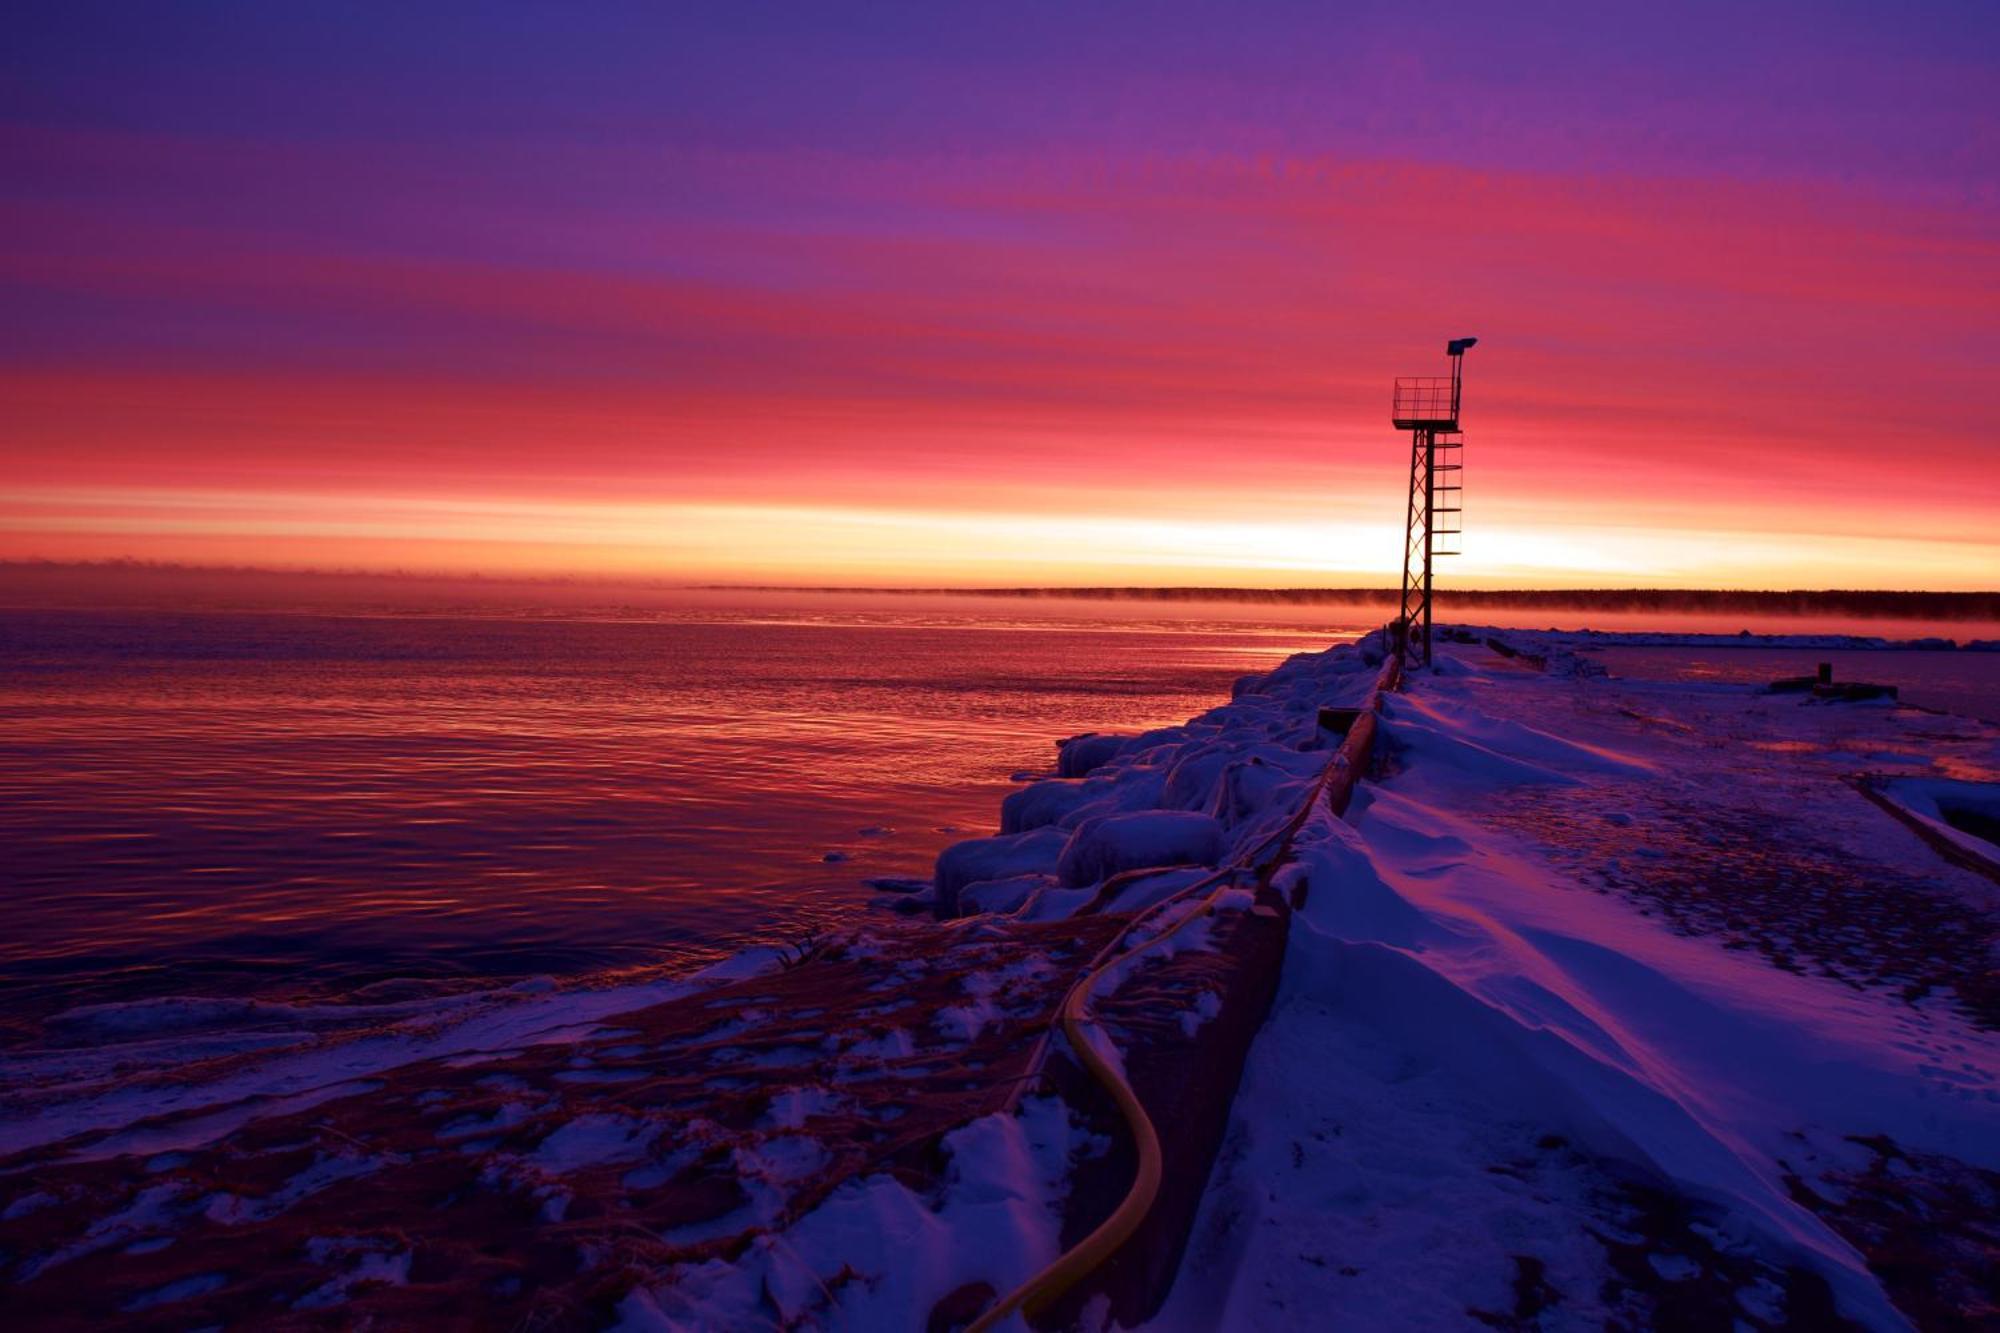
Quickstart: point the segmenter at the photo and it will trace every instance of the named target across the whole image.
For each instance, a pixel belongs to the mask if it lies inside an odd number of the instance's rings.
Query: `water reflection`
[[[1221,700],[1232,678],[1354,627],[983,622],[872,613],[860,624],[833,613],[800,618],[617,621],[220,614],[10,613],[0,617],[0,850],[10,931],[0,942],[0,1005],[18,1034],[55,1007],[163,992],[339,992],[377,979],[416,975],[476,982],[546,971],[687,965],[761,938],[821,930],[865,910],[862,878],[925,873],[942,844],[990,825],[1011,773],[1048,764],[1052,739],[1086,729],[1141,728],[1181,719]]]

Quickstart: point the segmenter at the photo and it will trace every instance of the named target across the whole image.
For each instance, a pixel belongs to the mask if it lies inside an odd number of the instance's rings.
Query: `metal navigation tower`
[[[1449,376],[1397,377],[1392,402],[1392,422],[1396,429],[1413,432],[1399,622],[1406,658],[1428,667],[1432,661],[1432,611],[1433,561],[1437,556],[1461,554],[1463,507],[1463,438],[1459,428],[1463,355],[1478,339],[1469,336],[1448,342]]]

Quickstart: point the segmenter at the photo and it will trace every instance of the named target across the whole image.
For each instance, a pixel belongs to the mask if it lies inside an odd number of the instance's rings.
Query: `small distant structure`
[[[1473,336],[1448,341],[1449,375],[1396,378],[1391,407],[1394,428],[1413,432],[1399,624],[1405,656],[1423,666],[1432,665],[1432,619],[1433,563],[1437,557],[1462,554],[1463,514],[1463,436],[1459,428],[1463,354],[1478,342]]]
[[[1838,702],[1859,702],[1881,699],[1898,700],[1899,694],[1898,686],[1856,682],[1835,682],[1831,663],[1820,662],[1814,676],[1782,678],[1772,682],[1767,688],[1770,693],[1808,693],[1818,700]]]

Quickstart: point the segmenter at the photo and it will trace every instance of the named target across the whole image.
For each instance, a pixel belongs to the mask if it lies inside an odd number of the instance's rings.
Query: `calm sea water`
[[[338,995],[397,977],[473,985],[531,975],[688,966],[757,941],[788,941],[871,912],[867,877],[925,875],[942,845],[992,828],[1011,773],[1050,765],[1054,739],[1088,729],[1136,729],[1181,720],[1224,699],[1232,678],[1358,631],[1354,625],[1230,625],[1103,619],[1023,620],[882,611],[760,609],[638,619],[41,612],[0,612],[0,1040],[33,1036],[40,1017],[70,1006],[163,994]]]
[[[176,994],[337,998],[392,979],[468,988],[527,977],[684,969],[755,942],[789,942],[878,910],[866,879],[925,875],[944,844],[991,831],[1012,774],[1049,767],[1055,739],[1084,730],[1133,730],[1181,720],[1224,699],[1233,678],[1362,632],[1376,612],[1291,613],[1287,624],[1232,607],[1236,620],[1165,619],[1157,607],[818,599],[790,595],[603,615],[579,609],[377,614],[0,611],[0,1043],[34,1038],[42,1017],[76,1005]],[[2000,708],[2000,657],[1990,654],[1834,653],[1841,676],[1901,682],[1913,701],[1992,717]],[[1826,654],[1632,649],[1605,654],[1614,672],[1752,679],[1802,672]]]

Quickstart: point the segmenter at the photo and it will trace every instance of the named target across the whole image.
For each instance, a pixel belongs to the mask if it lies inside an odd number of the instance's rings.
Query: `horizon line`
[[[663,576],[421,570],[265,565],[206,564],[124,557],[76,561],[29,557],[0,560],[0,576],[12,573],[137,573],[367,580],[398,583],[447,582],[573,587],[641,588],[658,591],[893,595],[898,596],[1069,597],[1084,600],[1135,599],[1171,601],[1214,599],[1237,601],[1376,601],[1394,599],[1401,592],[1398,584],[1293,585],[1285,586],[1205,584],[1053,584],[923,585],[688,582]],[[1786,598],[1916,599],[1935,604],[1991,603],[2000,614],[2000,589],[1970,590],[1838,588],[1727,588],[1633,584],[1567,588],[1542,586],[1444,587],[1437,589],[1438,600],[1485,602],[1517,597],[1549,602],[1580,598],[1637,597],[1766,600]]]

